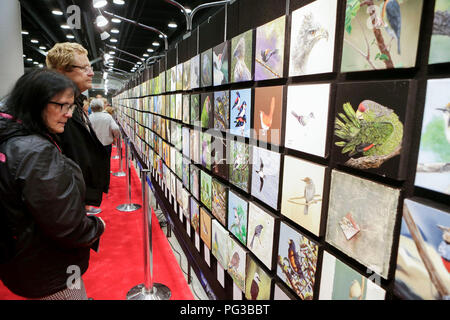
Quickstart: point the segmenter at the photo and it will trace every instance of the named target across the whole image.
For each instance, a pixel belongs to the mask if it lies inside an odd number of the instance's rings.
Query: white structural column
[[[21,12],[19,0],[1,0],[0,3],[0,81],[0,99],[6,95],[12,88],[17,79],[24,73],[23,52],[21,29]]]

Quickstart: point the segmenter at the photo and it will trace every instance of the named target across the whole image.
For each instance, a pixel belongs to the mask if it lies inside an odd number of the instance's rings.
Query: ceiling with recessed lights
[[[89,58],[94,68],[95,73],[94,82],[102,82],[104,71],[111,70],[109,66],[105,65],[104,54],[108,52],[114,73],[110,73],[113,79],[120,81],[125,79],[145,60],[152,56],[159,55],[164,52],[164,40],[159,33],[149,30],[132,22],[157,29],[167,36],[169,46],[182,37],[186,30],[186,17],[179,8],[165,0],[19,0],[21,7],[22,31],[24,58],[25,68],[45,66],[45,53],[57,42],[73,41],[82,44],[89,52]],[[201,10],[194,16],[193,28],[215,12],[222,7],[214,7]],[[199,5],[216,1],[194,0],[176,0],[187,9],[193,9]],[[102,1],[108,4],[98,9],[94,9],[94,3]],[[113,19],[113,15],[130,20]],[[102,20],[108,24],[100,28]]]

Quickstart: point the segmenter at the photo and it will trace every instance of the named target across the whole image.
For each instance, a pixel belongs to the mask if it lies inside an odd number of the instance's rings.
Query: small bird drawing
[[[240,128],[241,130],[241,135],[244,135],[244,133],[246,126],[247,121],[246,112],[247,105],[245,101],[243,101],[243,102],[239,108],[238,114],[235,119],[234,123],[236,128]]]
[[[313,180],[309,177],[305,177],[305,178],[301,180],[304,181],[306,185],[305,184],[304,194],[305,200],[304,215],[306,215],[308,214],[309,204],[314,198],[315,194],[315,186]]]
[[[271,128],[272,124],[273,117],[275,106],[275,97],[273,97],[271,98],[270,109],[269,114],[267,114],[263,111],[261,109],[260,114],[260,118],[262,131],[262,135],[266,135],[268,130]]]
[[[239,267],[240,262],[240,258],[238,252],[234,252],[234,254],[232,256],[228,265],[228,269],[232,269],[237,270]]]
[[[293,271],[297,274],[302,278],[304,277],[303,274],[301,266],[301,259],[298,254],[296,250],[296,247],[294,242],[291,238],[288,243],[289,244],[288,253],[288,258]]]
[[[233,105],[232,109],[236,108],[235,107],[240,105],[240,93],[238,92],[236,92],[236,98],[233,104]]]
[[[214,85],[218,85],[223,84],[228,82],[228,56],[227,52],[228,46],[226,43],[223,48],[222,52],[218,53],[215,52],[217,51],[213,51],[213,67]]]
[[[349,298],[352,299],[360,299],[362,294],[362,289],[360,284],[359,281],[355,280],[353,280],[349,290]]]
[[[382,16],[383,22],[385,17],[387,18],[387,23],[384,24],[386,31],[392,38],[397,40],[397,44],[398,54],[401,55],[401,44],[400,39],[402,24],[401,13],[400,6],[397,0],[385,0],[383,5],[382,12]]]
[[[233,219],[234,219],[232,224],[231,224],[230,228],[231,232],[235,227],[240,233],[241,225],[241,220],[236,207],[233,207]]]
[[[300,124],[300,125],[305,126],[308,124],[311,119],[314,119],[314,113],[312,112],[308,115],[307,116],[299,115],[294,111],[292,109],[291,113],[297,120]]]
[[[267,50],[261,50],[261,57],[264,63],[267,63],[270,59],[273,56],[277,54],[278,54],[278,49],[272,49],[274,50],[269,49],[265,49]]]
[[[260,160],[260,166],[259,170],[255,170],[260,179],[260,187],[259,192],[262,192],[263,187],[264,183],[264,179],[266,178],[266,175],[263,170],[264,168],[264,164],[261,158]]]
[[[255,238],[259,240],[260,244],[261,244],[260,236],[264,227],[260,224],[255,227],[254,233],[252,237],[252,239],[250,243],[250,247],[252,250],[254,241]]]
[[[245,38],[241,37],[238,42],[233,52],[233,56],[236,60],[236,63],[234,67],[233,77],[235,82],[252,80],[251,72],[250,71],[245,62]]]
[[[257,300],[257,299],[259,292],[259,285],[261,282],[259,275],[257,272],[255,272],[254,277],[251,284],[250,291],[251,300]]]
[[[322,39],[328,40],[329,35],[327,30],[322,27],[314,18],[313,13],[309,13],[304,16],[302,22],[301,22],[299,31],[293,39],[296,44],[291,52],[292,58],[292,68],[293,74],[298,75],[306,74],[307,70],[307,66],[311,52],[316,44]]]
[[[211,85],[212,78],[210,77],[212,76],[211,63],[209,55],[205,54],[206,55],[202,55],[202,76],[201,78],[202,86],[207,86]]]
[[[435,108],[438,110],[443,112],[444,123],[445,127],[445,135],[448,142],[450,143],[450,103],[448,103],[445,108]]]

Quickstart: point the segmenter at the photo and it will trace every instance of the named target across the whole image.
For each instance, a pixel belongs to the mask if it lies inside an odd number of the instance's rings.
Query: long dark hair
[[[56,95],[68,89],[72,89],[76,97],[78,90],[73,81],[62,74],[48,69],[36,69],[25,74],[19,78],[11,92],[6,98],[5,105],[5,111],[15,118],[20,120],[27,129],[34,132],[45,133],[49,133],[42,117],[42,112],[52,98]]]

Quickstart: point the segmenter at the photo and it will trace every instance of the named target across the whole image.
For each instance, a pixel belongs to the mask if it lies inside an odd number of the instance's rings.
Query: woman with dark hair
[[[62,154],[56,134],[63,132],[65,124],[72,115],[76,87],[72,81],[61,74],[50,70],[40,69],[23,75],[17,82],[1,108],[0,113],[0,279],[13,293],[27,298],[51,300],[87,299],[81,275],[87,270],[91,248],[97,250],[99,239],[104,230],[104,222],[98,217],[86,215],[84,207],[85,185],[81,171],[77,164]]]

